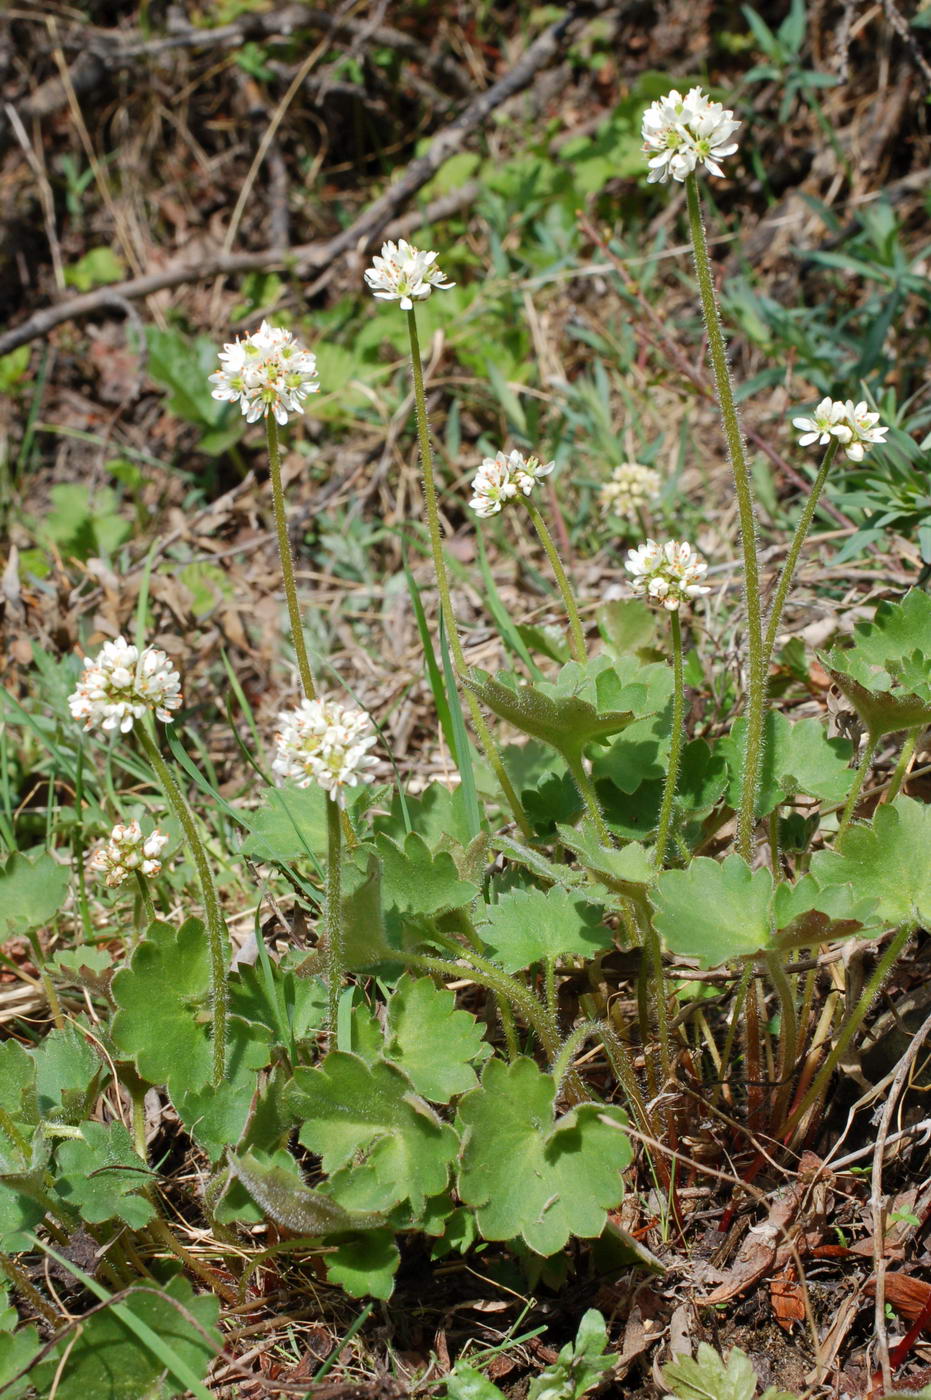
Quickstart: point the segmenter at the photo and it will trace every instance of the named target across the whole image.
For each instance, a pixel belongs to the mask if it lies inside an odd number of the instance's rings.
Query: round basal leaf
[[[30,1053],[35,1065],[35,1080],[37,1104],[41,1117],[74,1124],[89,1116],[96,1095],[103,1064],[99,1055],[76,1024],[50,1030]]]
[[[871,622],[857,624],[850,646],[835,648],[821,659],[832,678],[858,712],[870,732],[876,735],[931,724],[931,598],[920,589],[912,589],[900,603],[881,602]]]
[[[48,1358],[35,1368],[31,1379],[40,1394],[48,1394],[53,1382],[57,1379],[56,1400],[139,1400],[154,1394],[161,1400],[182,1395],[183,1387],[166,1371],[164,1358],[151,1352],[109,1306],[82,1319],[80,1328],[65,1332]],[[138,1284],[129,1289],[120,1301],[154,1332],[196,1376],[203,1378],[223,1344],[217,1329],[219,1301],[208,1292],[195,1296],[191,1285],[179,1275],[162,1288]]]
[[[6,938],[15,933],[26,933],[51,921],[64,904],[69,882],[69,869],[60,865],[47,853],[42,853],[33,863],[20,854],[13,854],[0,874],[0,938]]]
[[[491,1052],[491,1047],[484,1039],[484,1027],[468,1011],[457,1009],[454,993],[438,986],[428,977],[417,979],[405,975],[398,984],[389,1001],[384,1056],[403,1068],[419,1095],[436,1103],[447,1103],[454,1097],[475,1087],[478,1081],[473,1064],[482,1062]]]
[[[140,1229],[152,1219],[156,1212],[151,1202],[142,1194],[153,1180],[153,1175],[134,1149],[129,1132],[121,1121],[106,1124],[90,1121],[80,1124],[81,1138],[66,1140],[58,1149],[56,1189],[61,1197],[76,1207],[85,1221],[95,1224],[114,1219],[121,1220],[132,1229]]]
[[[337,1051],[330,1053],[318,1068],[298,1067],[287,1095],[288,1105],[301,1121],[300,1142],[321,1157],[324,1170],[331,1175],[347,1167],[352,1190],[343,1180],[338,1199],[359,1209],[386,1210],[408,1198],[416,1212],[422,1209],[425,1198],[439,1194],[446,1186],[450,1163],[458,1147],[457,1135],[414,1090],[411,1080],[397,1066],[383,1062],[369,1066],[358,1055]]]
[[[622,1110],[590,1104],[579,1105],[554,1122],[555,1082],[532,1061],[522,1056],[509,1064],[495,1058],[487,1062],[480,1086],[460,1100],[458,1119],[464,1131],[458,1183],[461,1200],[475,1209],[480,1232],[486,1240],[522,1239],[540,1255],[551,1255],[564,1248],[570,1236],[593,1237],[602,1233],[607,1211],[617,1206],[624,1194],[622,1174],[632,1157]]]
[[[685,870],[669,870],[661,872],[651,896],[655,909],[655,927],[671,952],[696,961],[704,968],[713,968],[733,958],[751,955],[771,944],[772,873],[765,867],[752,872],[742,857],[733,852],[722,863],[706,857],[696,857]]]
[[[395,1276],[400,1262],[400,1253],[392,1229],[370,1231],[341,1240],[326,1254],[324,1261],[329,1282],[344,1289],[350,1296],[355,1298],[372,1297],[387,1300],[393,1292]]]
[[[205,1086],[212,1070],[209,997],[210,985],[209,953],[204,925],[197,919],[189,919],[177,933],[168,923],[154,922],[134,952],[130,964],[115,975],[111,989],[118,1008],[112,1023],[113,1038],[120,1051],[133,1060],[140,1076],[151,1084],[166,1084],[172,1095]]]
[[[239,1142],[249,1117],[257,1087],[257,1072],[269,1063],[272,1053],[272,1035],[266,1027],[230,1015],[227,1022],[226,1076],[222,1084],[192,1089],[175,1088],[171,1095],[172,1103],[182,1122],[196,1142],[215,1163],[222,1156],[226,1148]]]
[[[631,842],[621,848],[603,846],[590,824],[580,828],[559,827],[559,835],[564,845],[578,857],[580,863],[596,883],[601,884],[613,892],[628,896],[642,893],[644,887],[652,882],[656,874],[652,856],[642,844]]]
[[[263,792],[264,805],[253,811],[239,813],[240,819],[248,826],[250,833],[243,843],[243,854],[262,861],[271,861],[284,864],[300,859],[325,858],[327,842],[326,795],[316,784],[306,788],[268,788]]]
[[[577,955],[589,958],[613,944],[613,934],[602,922],[602,911],[581,897],[558,888],[547,890],[519,890],[504,894],[496,904],[486,905],[476,927],[480,937],[494,958],[505,971],[511,973],[566,956]]]
[[[767,815],[789,797],[800,793],[832,803],[841,803],[849,791],[854,775],[849,765],[854,751],[848,739],[829,737],[822,722],[814,717],[792,721],[777,711],[769,711],[765,723],[765,742],[759,792],[755,810],[758,818]],[[742,718],[736,721],[729,736],[719,742],[720,751],[726,756],[730,773],[728,801],[732,807],[739,807],[746,729],[746,721]]]
[[[386,908],[395,907],[399,912],[421,916],[428,916],[459,908],[471,902],[478,892],[477,886],[460,878],[455,862],[448,851],[431,852],[423,838],[412,831],[400,844],[385,836],[377,837],[376,844],[382,864],[382,898]]]
[[[887,928],[915,922],[930,923],[931,914],[931,807],[900,795],[893,803],[879,807],[870,823],[856,823],[848,829],[835,851],[817,852],[812,861],[811,872],[821,888],[849,884],[862,899],[875,901],[875,917]]]

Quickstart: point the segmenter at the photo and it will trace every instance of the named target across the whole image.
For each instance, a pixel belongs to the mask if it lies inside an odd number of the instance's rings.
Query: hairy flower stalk
[[[422,369],[422,363],[414,302],[426,299],[434,289],[445,290],[454,286],[435,265],[436,254],[422,252],[403,241],[386,243],[365,274],[366,283],[376,297],[385,300],[397,300],[407,315],[416,421],[423,479],[426,516],[440,604],[457,674],[463,676],[467,669],[452,604],[444,556]],[[466,699],[476,732],[521,832],[527,839],[532,835],[530,826],[476,698],[466,690]]]
[[[303,691],[308,700],[314,698],[316,689],[305,643],[294,571],[293,555],[288,534],[280,461],[278,425],[284,426],[293,414],[303,414],[305,398],[319,390],[315,355],[306,349],[286,329],[271,327],[263,320],[258,331],[245,338],[226,345],[220,355],[220,368],[208,377],[214,385],[211,396],[222,401],[239,402],[243,414],[250,423],[264,417],[265,422],[277,541],[292,638]]]
[[[68,700],[72,717],[83,721],[84,729],[127,733],[135,727],[141,745],[184,832],[195,863],[203,898],[210,956],[213,1029],[213,1083],[218,1084],[224,1081],[226,1065],[227,963],[226,933],[207,854],[191,809],[148,728],[152,716],[168,724],[182,703],[179,675],[164,652],[151,646],[140,649],[120,637],[103,645],[95,658],[87,658],[76,688]]]
[[[788,592],[796,570],[802,547],[809,531],[830,469],[838,453],[842,448],[849,460],[860,463],[874,444],[883,444],[888,428],[879,424],[879,413],[870,411],[866,402],[838,401],[825,397],[810,416],[798,416],[793,419],[793,424],[800,434],[799,445],[803,447],[818,444],[827,448],[818,472],[802,511],[776,590],[770,611],[764,643],[764,669],[768,669]]]
[[[745,860],[751,861],[756,800],[763,755],[766,684],[755,516],[750,474],[730,378],[725,341],[716,296],[702,218],[697,182],[694,172],[685,177],[690,229],[696,271],[722,420],[736,490],[744,568],[743,573],[749,665],[746,733],[737,828],[738,848]]]
[[[632,576],[632,591],[670,612],[674,681],[672,727],[669,758],[657,829],[655,862],[658,869],[663,869],[671,824],[679,773],[684,727],[684,682],[680,608],[710,591],[703,581],[708,567],[701,554],[686,541],[669,541],[661,546],[649,538],[641,547],[629,551],[625,567]]]

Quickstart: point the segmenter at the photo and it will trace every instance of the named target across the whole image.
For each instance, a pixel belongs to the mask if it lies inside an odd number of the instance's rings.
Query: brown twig
[[[286,249],[268,249],[253,253],[217,254],[194,262],[136,277],[106,289],[111,300],[115,295],[129,302],[175,286],[248,271],[283,269],[299,277],[319,273],[349,252],[364,254],[385,232],[394,217],[497,108],[528,86],[538,71],[550,64],[576,37],[598,5],[586,2],[569,8],[563,16],[540,34],[513,66],[497,83],[474,99],[431,142],[427,150],[408,165],[403,174],[346,229],[330,239]],[[98,311],[104,303],[96,290],[45,308],[0,337],[0,356],[45,334],[58,325]],[[474,184],[442,197],[415,216],[414,227],[446,217],[474,199]]]

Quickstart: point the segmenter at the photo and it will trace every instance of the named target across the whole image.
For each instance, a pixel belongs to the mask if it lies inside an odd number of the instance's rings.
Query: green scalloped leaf
[[[385,1055],[405,1071],[417,1092],[432,1102],[447,1103],[454,1097],[476,1087],[478,1080],[473,1065],[487,1059],[492,1047],[484,1040],[484,1027],[468,1011],[457,1009],[454,992],[436,986],[430,977],[415,979],[407,975],[400,980],[388,1003]]]
[[[563,844],[575,854],[592,879],[613,892],[628,896],[637,896],[656,877],[653,859],[647,848],[636,842],[631,842],[621,848],[603,846],[591,825],[576,829],[559,826],[558,831]]]
[[[871,622],[857,624],[850,646],[836,648],[820,658],[834,681],[852,704],[871,733],[880,735],[931,723],[931,598],[920,589],[912,589],[900,603],[881,602]]]
[[[239,811],[239,818],[248,828],[250,833],[243,843],[243,854],[258,860],[285,863],[304,858],[325,858],[327,845],[326,793],[315,784],[304,789],[291,787],[265,789],[262,795],[264,805],[252,811]]]
[[[332,1193],[345,1205],[364,1210],[387,1210],[408,1198],[416,1212],[422,1210],[426,1198],[440,1193],[446,1186],[450,1164],[459,1145],[456,1134],[415,1091],[410,1079],[398,1066],[384,1062],[369,1065],[357,1055],[335,1050],[316,1068],[298,1067],[286,1096],[289,1107],[301,1121],[300,1142],[321,1157],[324,1171],[331,1175],[345,1169],[340,1180],[331,1182]]]
[[[356,1298],[371,1297],[387,1300],[393,1291],[395,1278],[400,1262],[400,1253],[392,1229],[368,1231],[341,1241],[323,1258],[329,1282],[343,1288],[348,1295]]]
[[[662,871],[650,896],[655,908],[654,925],[670,951],[710,969],[730,960],[770,950],[810,945],[814,942],[847,937],[872,925],[873,905],[861,883],[837,880],[838,891],[825,894],[820,884],[806,876],[795,885],[775,885],[769,868],[751,869],[736,852],[719,862],[707,857],[696,857],[686,869]]]
[[[931,807],[899,795],[893,803],[878,807],[871,823],[854,823],[843,836],[836,850],[817,852],[812,861],[811,872],[820,887],[825,890],[837,885],[852,884],[861,896],[876,901],[876,918],[889,928],[912,922],[931,923]]]
[[[211,1084],[195,1089],[179,1088],[177,1081],[171,1095],[172,1103],[180,1119],[195,1141],[214,1162],[220,1159],[227,1147],[238,1143],[247,1124],[258,1084],[258,1071],[268,1064],[272,1056],[272,1032],[266,1027],[231,1014],[227,1021],[226,1076],[220,1085]]]
[[[422,837],[413,831],[399,843],[384,835],[377,837],[376,844],[382,863],[382,898],[386,908],[395,907],[400,913],[428,916],[456,909],[471,902],[478,893],[478,886],[468,881],[461,880],[454,859],[448,851],[432,853]]]
[[[49,1357],[36,1367],[30,1378],[40,1394],[48,1394],[59,1370],[56,1400],[139,1400],[150,1397],[167,1400],[182,1394],[185,1389],[169,1372],[166,1376],[164,1357],[148,1348],[110,1306],[84,1317],[79,1329],[67,1332],[58,1342]],[[134,1285],[121,1300],[123,1306],[137,1316],[159,1338],[164,1339],[178,1359],[197,1377],[203,1378],[223,1343],[217,1328],[219,1301],[208,1292],[195,1296],[191,1285],[180,1274],[160,1289],[148,1283]]]
[[[4,938],[19,933],[26,933],[50,922],[60,910],[66,898],[70,875],[68,868],[60,865],[46,851],[32,863],[22,855],[14,852],[0,874],[0,933]]]
[[[589,958],[613,944],[613,935],[603,922],[602,910],[587,902],[584,896],[569,893],[559,888],[547,890],[516,890],[503,895],[496,904],[486,905],[477,932],[495,960],[506,971],[511,973],[566,956],[578,955]]]
[[[829,738],[822,720],[810,718],[792,721],[778,711],[768,711],[764,731],[765,743],[759,793],[755,809],[757,817],[766,816],[788,798],[800,793],[831,803],[843,802],[855,777],[849,765],[854,752],[851,743],[846,738]],[[740,717],[734,724],[729,736],[719,741],[719,749],[726,756],[730,773],[728,804],[735,808],[739,805],[741,788],[746,720]]]
[[[132,1229],[142,1229],[156,1214],[153,1204],[142,1194],[153,1179],[147,1166],[135,1151],[128,1131],[121,1121],[113,1121],[107,1124],[91,1121],[80,1124],[81,1138],[66,1141],[58,1148],[56,1188],[61,1198],[77,1207],[85,1221],[95,1224],[118,1218]]]
[[[165,1084],[172,1095],[203,1087],[212,1075],[212,1048],[210,1040],[210,966],[206,930],[199,919],[188,919],[177,932],[165,922],[154,922],[133,954],[130,964],[115,974],[111,990],[118,1009],[112,1024],[113,1040],[121,1052],[132,1059],[140,1076],[151,1084]]]
[[[521,1057],[508,1064],[496,1058],[487,1062],[480,1086],[460,1100],[458,1119],[464,1131],[457,1189],[464,1203],[475,1210],[480,1233],[487,1240],[521,1239],[540,1255],[549,1256],[564,1248],[571,1236],[598,1237],[604,1227],[607,1211],[619,1205],[624,1193],[622,1173],[632,1159],[624,1112],[612,1106],[581,1104],[554,1121],[555,1083],[530,1059]]]

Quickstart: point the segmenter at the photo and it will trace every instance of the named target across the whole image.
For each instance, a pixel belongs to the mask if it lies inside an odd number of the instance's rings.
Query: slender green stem
[[[332,1036],[336,1034],[338,1005],[344,972],[344,953],[341,902],[341,826],[339,805],[327,795],[328,859],[326,881],[326,907],[325,912],[327,948],[328,1024]]]
[[[649,967],[651,993],[659,1043],[661,1069],[663,1084],[668,1083],[672,1073],[672,1060],[670,1046],[665,981],[660,940],[651,922],[645,930],[644,941],[644,955]]]
[[[56,1029],[61,1030],[65,1028],[65,1021],[57,991],[47,970],[45,955],[37,934],[33,932],[28,935],[33,951],[43,989],[45,993]]]
[[[568,617],[570,636],[570,647],[574,660],[580,664],[585,664],[587,657],[585,636],[572,588],[551,533],[540,511],[530,498],[525,497],[524,501],[536,531],[546,553],[558,585]]]
[[[571,760],[565,755],[571,776],[582,798],[589,816],[594,826],[600,841],[605,846],[610,847],[615,845],[614,839],[602,813],[593,781],[586,769],[581,754],[577,759]]]
[[[134,874],[138,892],[146,918],[150,924],[155,920],[155,912],[147,880],[140,870],[136,870]]]
[[[5,1274],[24,1302],[32,1308],[36,1315],[42,1318],[53,1332],[60,1326],[63,1319],[42,1296],[36,1289],[26,1273],[12,1257],[5,1253],[0,1253],[0,1270]]]
[[[682,640],[680,615],[677,610],[670,613],[673,655],[674,686],[671,740],[667,772],[659,816],[655,853],[655,862],[658,869],[663,869],[678,780],[684,728],[684,685]]]
[[[749,688],[741,798],[738,813],[738,849],[746,861],[751,860],[756,798],[762,761],[766,685],[755,521],[751,479],[730,378],[726,348],[702,219],[699,193],[695,175],[691,173],[686,180],[689,222],[695,265],[722,420],[736,490],[744,566],[744,581],[749,661]]]
[[[838,440],[833,438],[828,446],[816,477],[799,519],[794,536],[779,578],[770,611],[765,635],[763,669],[765,675],[771,660],[786,600],[798,563],[801,551],[813,520],[820,496],[839,446]]]
[[[227,970],[227,941],[225,928],[206,850],[190,807],[176,779],[147,729],[141,724],[136,728],[142,747],[182,828],[196,867],[204,904],[211,968],[211,988],[213,1031],[213,1084],[218,1085],[224,1082],[226,1071],[226,1028],[228,1005]]]
[[[602,1036],[602,1027],[597,1022],[583,1022],[568,1035],[552,1063],[550,1072],[556,1086],[555,1100],[559,1099],[565,1078],[569,1074],[574,1056],[583,1043],[594,1036]]]
[[[835,847],[839,844],[846,832],[853,818],[860,793],[873,760],[880,735],[868,733],[861,758],[857,768],[855,778],[845,806],[835,841]]]
[[[711,1100],[713,1105],[717,1104],[724,1088],[729,1070],[735,1042],[742,1019],[745,1004],[750,989],[753,972],[752,964],[747,963],[742,972],[740,981],[734,993],[732,1007],[724,1044],[721,1055],[720,1082],[715,1086]]]
[[[280,461],[280,452],[277,425],[273,415],[269,413],[265,419],[276,532],[284,587],[287,603],[291,633],[302,686],[306,698],[315,699],[316,689],[305,642],[295,578],[293,556],[288,533]]]
[[[904,949],[914,930],[913,924],[906,924],[896,932],[886,950],[878,962],[853,1011],[844,1024],[820,1070],[804,1098],[791,1115],[785,1129],[784,1141],[789,1142],[792,1135],[803,1122],[810,1109],[821,1097],[833,1072],[842,1059],[851,1041],[862,1023],[896,961]]]
[[[455,668],[459,676],[465,676],[467,667],[453,608],[444,555],[423,378],[421,354],[414,307],[407,313],[416,422],[420,452],[428,530],[441,609]],[[532,830],[516,791],[506,771],[497,745],[484,718],[478,701],[471,691],[466,690],[466,699],[477,735],[514,817],[524,837],[532,840]]]
[[[884,799],[886,803],[891,803],[899,793],[922,731],[920,727],[909,731],[904,742],[900,755],[886,791]]]
[[[476,966],[476,958],[465,948],[462,955],[471,965],[466,967],[459,963],[432,955],[398,952],[399,959],[407,964],[446,976],[459,978],[466,975],[479,985],[484,986],[512,1004],[536,1034],[548,1058],[552,1061],[559,1052],[559,1036],[557,1027],[537,998],[500,969],[482,959],[482,966]]]
[[[545,1002],[549,1016],[555,1020],[558,1012],[555,970],[555,958],[547,957],[544,962],[544,980]]]
[[[778,1132],[791,1091],[793,1070],[797,1054],[798,1026],[795,998],[791,984],[782,964],[781,955],[777,952],[768,952],[766,956],[767,970],[780,1001],[780,1055],[778,1075],[779,1083],[772,1112],[771,1121],[774,1131]]]
[[[495,1001],[504,1036],[508,1059],[511,1063],[517,1058],[520,1052],[512,1006],[506,998],[495,996]]]

